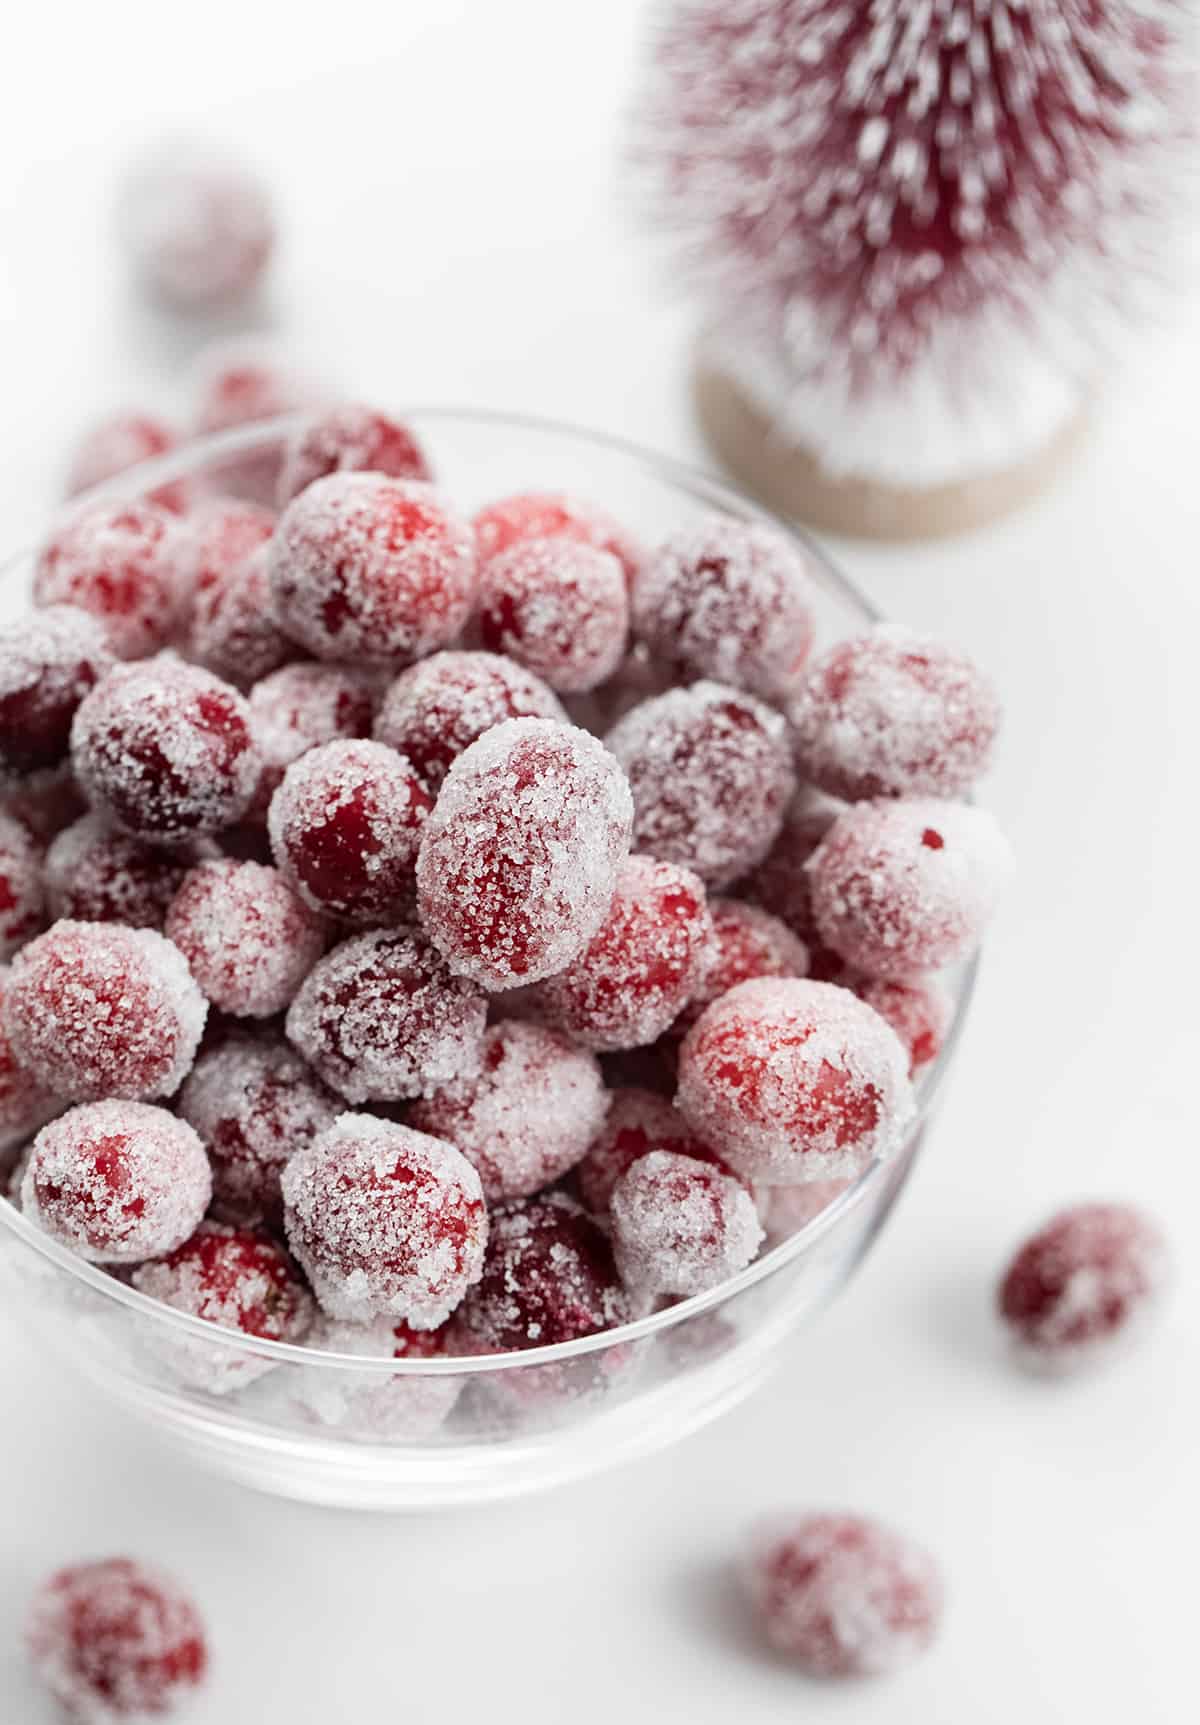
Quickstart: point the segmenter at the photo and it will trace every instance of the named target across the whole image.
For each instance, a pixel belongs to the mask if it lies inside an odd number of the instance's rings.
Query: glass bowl
[[[560,1346],[470,1359],[405,1360],[344,1356],[248,1339],[162,1306],[51,1242],[0,1198],[0,1266],[8,1312],[75,1373],[196,1463],[244,1484],[298,1500],[363,1509],[423,1509],[499,1498],[549,1487],[671,1444],[744,1399],[779,1357],[783,1344],[816,1315],[853,1273],[892,1208],[928,1126],[963,1023],[975,975],[973,965],[950,978],[955,1016],[944,1049],[918,1081],[918,1119],[906,1143],[726,1284],[621,1328]],[[564,489],[595,500],[649,542],[701,512],[716,508],[747,518],[771,519],[766,512],[712,478],[616,439],[519,416],[429,408],[405,413],[430,452],[441,484],[463,509],[527,488]],[[128,473],[102,489],[111,496],[141,496],[177,479],[217,485],[240,473],[260,484],[295,421],[289,418],[225,434]],[[874,621],[876,614],[811,540],[776,522],[802,541],[817,573],[819,637],[828,640]],[[26,553],[6,565],[4,587],[10,612],[25,602],[32,560]]]

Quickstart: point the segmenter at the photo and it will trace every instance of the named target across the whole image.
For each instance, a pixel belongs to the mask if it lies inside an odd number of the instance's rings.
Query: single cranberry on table
[[[277,229],[270,194],[258,176],[241,161],[200,140],[169,139],[153,147],[131,166],[122,185],[118,205],[119,231],[131,266],[144,290],[174,310],[189,313],[225,310],[246,300],[258,286],[274,250]]]
[[[488,505],[475,516],[473,524],[481,565],[521,542],[534,539],[563,538],[593,546],[614,555],[623,566],[627,581],[632,581],[639,567],[643,553],[625,529],[606,512],[585,501],[555,492],[519,493]]]
[[[51,1575],[33,1595],[25,1627],[25,1647],[40,1681],[70,1719],[116,1725],[120,1722],[164,1718],[182,1708],[205,1681],[209,1658],[205,1625],[190,1595],[169,1576],[126,1557],[72,1565]]]
[[[26,828],[12,816],[0,812],[0,960],[8,958],[37,933],[44,923],[45,897],[41,856]]]
[[[533,717],[567,723],[566,713],[551,688],[526,668],[496,653],[450,650],[433,654],[400,674],[388,688],[375,723],[374,736],[408,758],[431,793],[435,795],[452,764],[466,748],[492,727],[512,718]]]
[[[76,443],[67,474],[66,491],[70,497],[107,483],[146,461],[157,459],[173,452],[180,446],[181,439],[175,428],[157,415],[143,411],[131,410],[114,413],[93,425]],[[182,479],[167,484],[150,494],[148,500],[176,514],[186,513],[190,499],[189,481]]]
[[[52,918],[94,922],[110,922],[162,930],[168,908],[188,872],[216,847],[201,839],[169,848],[144,842],[112,826],[102,815],[90,812],[56,834],[46,853],[44,870],[48,905]]]
[[[46,605],[0,627],[0,794],[19,787],[33,775],[58,767],[68,756],[72,721],[79,703],[114,663],[103,620],[76,605]]]
[[[291,1158],[281,1175],[288,1241],[324,1311],[331,1317],[362,1323],[388,1313],[422,1330],[438,1328],[481,1274],[489,1222],[478,1174],[460,1151],[444,1141],[373,1116],[345,1113],[325,1132]]]
[[[742,1181],[686,1154],[656,1149],[635,1161],[616,1183],[611,1195],[610,1208],[615,1259],[626,1287],[642,1296],[667,1294],[688,1297],[717,1286],[752,1262],[764,1237],[753,1197]]]
[[[71,511],[39,550],[33,575],[33,598],[38,607],[74,606],[92,615],[103,625],[110,650],[121,658],[140,658],[168,644],[179,618],[181,607],[180,569],[181,525],[177,517],[152,502],[97,502]]]
[[[591,690],[611,676],[625,655],[629,624],[627,585],[621,565],[613,554],[572,538],[523,539],[486,560],[481,571],[475,629],[483,648],[511,657],[561,693]]]
[[[289,437],[284,451],[278,499],[281,510],[315,481],[335,473],[368,471],[396,478],[430,482],[434,477],[428,460],[413,432],[406,425],[377,410],[358,404],[343,404],[324,409]]]
[[[732,898],[709,898],[708,909],[714,932],[710,958],[701,983],[675,1021],[675,1029],[682,1032],[715,1000],[739,983],[766,976],[807,976],[810,956],[806,945],[785,923],[754,905]]]
[[[326,924],[302,899],[278,870],[247,861],[220,859],[200,863],[186,875],[166,914],[165,933],[183,954],[196,981],[214,1007],[239,1017],[266,1018],[285,1010],[326,947]]]

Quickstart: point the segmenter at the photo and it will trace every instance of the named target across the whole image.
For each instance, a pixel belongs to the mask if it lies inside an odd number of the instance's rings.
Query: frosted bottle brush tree
[[[707,312],[697,374],[699,411],[721,454],[770,500],[840,526],[892,534],[946,530],[1000,511],[1043,479],[1076,427],[1114,347],[1162,268],[1198,111],[1192,48],[1197,0],[676,0],[657,16],[635,131],[635,157],[649,180],[655,224],[674,240]]]

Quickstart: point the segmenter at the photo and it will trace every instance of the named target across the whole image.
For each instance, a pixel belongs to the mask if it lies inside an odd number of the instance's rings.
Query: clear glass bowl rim
[[[0,1197],[0,1223],[30,1249],[94,1291],[146,1320],[203,1340],[207,1344],[305,1368],[398,1376],[467,1376],[548,1365],[656,1337],[719,1306],[770,1277],[807,1252],[887,1173],[889,1158],[874,1162],[841,1194],[800,1229],[717,1287],[627,1324],[566,1343],[505,1353],[414,1360],[344,1354],[255,1338],[181,1312],[135,1290],[50,1239]],[[870,622],[883,615],[840,571],[817,541],[798,525],[761,506],[735,488],[697,468],[618,436],[534,415],[436,405],[401,410],[404,420],[523,431],[592,446],[640,465],[668,485],[713,508],[770,524],[800,544],[818,571],[820,581]],[[72,499],[64,508],[69,512],[101,498],[142,497],[166,485],[218,466],[226,458],[273,449],[310,419],[309,413],[281,416],[189,442],[176,451],[144,463]],[[965,968],[952,1025],[940,1052],[917,1086],[918,1114],[911,1130],[921,1131],[954,1056],[976,985],[979,955]],[[28,550],[6,560],[0,570],[1,579],[30,554]]]

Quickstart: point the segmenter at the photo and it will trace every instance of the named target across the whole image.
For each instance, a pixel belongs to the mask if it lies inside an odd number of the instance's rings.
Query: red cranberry
[[[271,613],[265,549],[275,521],[270,512],[252,503],[220,502],[188,520],[185,530],[188,536],[183,556],[184,583],[192,601],[188,645],[191,655],[216,674],[245,689],[298,656],[296,647],[281,633]]]
[[[481,1072],[440,1087],[412,1105],[406,1117],[414,1127],[454,1143],[478,1170],[488,1201],[529,1195],[553,1183],[579,1162],[604,1118],[607,1098],[595,1058],[556,1031],[513,1020],[491,1026],[484,1039]]]
[[[805,866],[837,816],[840,806],[806,789],[800,791],[787,812],[782,829],[762,862],[738,884],[738,895],[756,904],[783,922],[807,947],[810,959],[807,974],[816,980],[844,982],[848,968],[840,956],[821,942],[813,918],[810,878]]]
[[[559,493],[522,493],[499,501],[484,508],[475,518],[474,527],[480,560],[484,563],[518,543],[533,539],[564,538],[594,546],[615,556],[622,565],[628,581],[633,579],[641,560],[641,551],[621,526],[603,512],[586,503]]]
[[[718,1167],[723,1172],[731,1172],[694,1132],[669,1100],[648,1090],[626,1086],[612,1091],[607,1116],[580,1163],[577,1176],[580,1193],[589,1211],[601,1217],[608,1213],[613,1190],[621,1177],[640,1159],[654,1152],[667,1152],[677,1156],[686,1156]]]
[[[187,874],[167,913],[165,932],[186,958],[195,979],[213,1005],[238,1017],[264,1018],[285,1010],[325,947],[325,924],[297,895],[279,871],[258,864],[221,859],[201,863]]]
[[[285,450],[279,492],[279,508],[283,508],[315,481],[335,473],[370,471],[394,478],[431,482],[433,472],[416,438],[407,426],[375,410],[354,403],[325,409],[289,439]]]
[[[59,833],[52,842],[45,857],[45,877],[49,908],[53,918],[95,922],[116,922],[127,926],[162,929],[168,908],[189,869],[202,859],[205,840],[171,850],[147,844],[109,826],[100,814],[87,814]]]
[[[630,791],[614,758],[588,734],[541,719],[517,719],[495,726],[460,755],[448,773],[424,832],[417,868],[420,913],[425,926],[454,969],[489,988],[504,989],[557,974],[582,950],[601,925],[615,890],[617,867],[628,846],[631,814]]]
[[[311,663],[289,664],[258,681],[248,696],[257,733],[270,739],[263,752],[283,767],[314,746],[341,738],[367,737],[376,711],[371,680],[349,668]]]
[[[0,965],[0,1162],[4,1161],[3,1153],[18,1145],[56,1112],[56,1101],[52,1092],[41,1084],[18,1062],[3,1023],[3,1005],[8,983],[8,968]]]
[[[72,496],[107,483],[146,461],[170,454],[179,446],[179,434],[163,420],[149,413],[130,411],[117,413],[94,425],[76,446],[67,476],[67,492]],[[183,514],[189,505],[189,485],[180,479],[151,493],[148,500],[176,514]]]
[[[635,1161],[617,1181],[610,1200],[615,1259],[626,1286],[642,1294],[669,1294],[688,1297],[715,1287],[752,1262],[764,1235],[752,1196],[741,1181],[687,1155],[657,1149]]]
[[[124,1557],[63,1568],[45,1581],[34,1596],[25,1630],[26,1648],[42,1683],[71,1719],[104,1722],[165,1717],[191,1696],[204,1680],[209,1659],[203,1622],[192,1600],[171,1578]]]
[[[783,922],[755,906],[738,900],[716,898],[708,900],[713,932],[713,943],[703,981],[679,1016],[676,1029],[686,1029],[708,1005],[739,983],[763,977],[802,977],[808,974],[808,947]]]
[[[274,248],[276,231],[270,196],[259,178],[243,164],[199,143],[172,140],[160,145],[135,165],[122,188],[119,213],[122,237],[132,266],[145,289],[171,307],[186,312],[220,310],[245,300],[259,284]]]
[[[385,1313],[405,1319],[417,1329],[432,1329],[443,1323],[480,1275],[489,1224],[477,1173],[459,1151],[445,1142],[386,1120],[348,1113],[288,1161],[282,1177],[287,1233],[292,1249],[307,1272],[321,1306],[330,1316],[362,1323]]]
[[[56,605],[32,612],[0,628],[0,789],[19,785],[26,777],[58,766],[68,754],[72,719],[81,700],[113,664],[101,620],[74,606]]]
[[[375,737],[406,756],[429,788],[436,793],[453,761],[486,731],[509,718],[533,717],[566,722],[564,711],[551,689],[529,670],[499,655],[481,652],[447,651],[435,654],[402,673],[389,687],[375,725]]]
[[[0,813],[0,961],[10,956],[43,926],[44,893],[41,860],[25,827],[11,816]]]
[[[854,984],[854,991],[893,1027],[909,1054],[911,1076],[934,1060],[941,1050],[954,1015],[953,1003],[945,990],[935,980],[927,979],[905,983],[867,979]]]
[[[180,524],[172,514],[150,502],[98,502],[72,513],[41,548],[34,571],[33,596],[38,607],[72,605],[92,614],[104,625],[110,648],[122,658],[142,657],[165,645],[172,635],[180,610]]]
[[[626,582],[620,563],[613,555],[588,544],[563,538],[525,539],[489,559],[482,569],[476,627],[483,647],[507,655],[560,691],[582,691],[594,688],[612,674],[624,655],[629,621]]]
[[[203,354],[198,367],[196,431],[204,436],[234,430],[314,406],[318,393],[310,383],[268,347],[252,342],[217,343]],[[226,458],[208,470],[209,481],[220,491],[271,507],[275,503],[282,464],[283,440],[269,440],[265,446]]]

